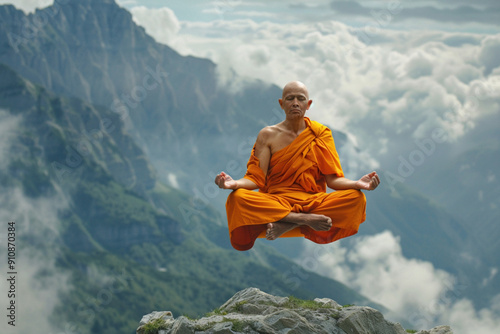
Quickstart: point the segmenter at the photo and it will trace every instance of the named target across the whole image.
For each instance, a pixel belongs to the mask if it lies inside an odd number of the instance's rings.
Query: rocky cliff
[[[387,321],[380,312],[370,307],[354,306],[342,306],[333,300],[326,298],[309,301],[302,300],[291,297],[278,297],[263,292],[256,288],[248,288],[237,293],[219,308],[202,318],[194,320],[182,316],[175,319],[170,311],[154,312],[144,316],[140,322],[140,326],[137,330],[137,334],[153,334],[224,333],[290,333],[299,334],[324,333],[353,334],[404,334],[409,332],[416,333],[412,330],[405,330],[400,324]],[[449,326],[439,326],[429,330],[419,330],[417,334],[453,334]]]

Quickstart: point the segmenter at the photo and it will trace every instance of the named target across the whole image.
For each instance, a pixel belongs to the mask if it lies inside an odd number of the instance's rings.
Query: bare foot
[[[280,236],[298,226],[296,224],[284,222],[275,222],[273,223],[268,223],[267,225],[266,238],[268,240],[274,240],[280,237]]]
[[[323,215],[308,213],[296,213],[292,212],[279,222],[285,222],[299,225],[303,225],[308,226],[314,230],[319,231],[327,231],[331,229],[332,223],[331,219],[327,216]]]
[[[332,226],[332,221],[330,217],[322,215],[314,214],[304,214],[307,216],[305,220],[304,221],[303,225],[306,225],[317,231],[329,231]]]

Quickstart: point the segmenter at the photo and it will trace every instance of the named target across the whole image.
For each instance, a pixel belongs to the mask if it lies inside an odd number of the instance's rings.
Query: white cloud
[[[137,6],[130,10],[133,16],[134,21],[139,25],[143,26],[148,34],[155,37],[156,41],[160,43],[167,44],[171,43],[175,38],[180,28],[180,24],[176,16],[172,10],[166,7],[154,9],[141,6]]]
[[[232,68],[241,75],[260,79],[281,85],[292,79],[300,78],[309,85],[316,98],[316,105],[323,109],[322,117],[334,116],[343,125],[346,120],[353,125],[368,113],[378,111],[373,105],[387,98],[396,89],[419,89],[422,96],[435,94],[414,108],[437,108],[439,112],[455,99],[446,96],[459,92],[446,90],[450,82],[443,82],[453,75],[466,86],[472,80],[483,80],[479,63],[474,59],[481,50],[480,46],[465,44],[460,48],[450,47],[441,42],[423,43],[428,37],[425,33],[377,32],[395,43],[382,45],[362,43],[352,29],[340,23],[310,25],[306,24],[284,25],[267,22],[258,24],[250,20],[237,20],[206,23],[183,23],[180,34],[184,37],[181,44],[172,46],[182,52],[210,58],[219,65]],[[449,34],[440,34],[439,39],[449,38]],[[466,87],[461,87],[461,100]],[[436,87],[442,92],[433,92]],[[407,41],[401,44],[403,36]],[[457,53],[461,53],[463,57],[457,57]],[[428,82],[422,82],[426,77]]]
[[[167,173],[167,180],[168,180],[170,185],[175,188],[179,189],[179,186],[177,177],[178,176],[173,173]]]
[[[55,0],[18,0],[14,1],[10,0],[0,0],[0,5],[5,4],[11,4],[15,6],[17,8],[22,10],[26,13],[31,13],[38,9],[44,8],[53,4]]]
[[[379,17],[383,19],[389,15],[392,21],[391,13],[394,17],[394,24],[408,28],[408,21],[413,25],[418,29],[429,26],[438,27],[442,30],[447,28],[462,29],[467,25],[474,23],[476,27],[481,26],[484,28],[495,29],[498,24],[497,16],[498,15],[499,4],[492,1],[477,1],[473,2],[461,1],[414,1],[410,2],[406,1],[370,1],[359,0],[355,1],[330,1],[330,10],[340,17],[356,19],[361,23],[363,18],[377,19]]]
[[[7,320],[1,322],[0,329],[1,333],[33,333],[37,332],[50,333],[56,330],[51,321],[52,313],[59,302],[59,294],[68,290],[68,275],[56,267],[55,260],[59,250],[59,223],[58,212],[68,207],[65,197],[58,193],[52,197],[32,198],[26,197],[19,187],[5,187],[0,194],[0,219],[1,223],[0,238],[0,247],[2,254],[6,254],[7,242],[15,242],[15,261],[13,271],[17,273],[15,283],[15,297],[7,299],[7,294],[0,301],[1,308],[6,311],[7,305],[13,299],[16,306],[16,326],[12,327],[7,324]],[[13,158],[24,153],[19,151],[19,146],[13,148],[15,136],[19,133],[20,117],[9,115],[6,111],[0,110],[0,173],[5,175],[10,162]],[[15,240],[9,239],[7,222],[14,222],[15,232]],[[7,292],[10,288],[5,278],[0,283],[0,291]],[[7,271],[7,256],[0,256],[0,267]]]
[[[497,274],[498,272],[498,268],[494,267],[492,268],[490,268],[490,272],[488,277],[483,279],[482,285],[483,287],[489,284],[494,278]],[[482,193],[481,196],[482,198]]]
[[[348,135],[348,140],[345,144],[339,151],[339,158],[340,158],[343,170],[346,176],[351,179],[357,179],[362,175],[373,170],[380,168],[379,162],[372,157],[366,150],[360,150],[358,146],[356,146],[356,139],[352,135]]]
[[[450,324],[456,334],[478,333],[485,334],[496,333],[500,324],[500,295],[492,301],[491,307],[476,312],[470,300],[462,298],[462,290],[465,284],[445,271],[435,268],[430,262],[405,258],[402,252],[399,239],[390,232],[386,231],[376,235],[359,237],[349,240],[346,247],[343,241],[326,245],[317,245],[304,240],[305,250],[297,263],[306,269],[340,281],[376,302],[380,303],[392,311],[385,316],[394,321],[403,321],[412,325],[414,329],[428,329],[441,324]],[[496,267],[490,272],[490,277],[496,275]]]
[[[495,51],[497,38],[474,34],[417,31],[411,32],[386,30],[381,27],[355,28],[333,21],[310,24],[301,22],[291,24],[268,22],[256,22],[250,19],[218,20],[210,22],[182,22],[178,37],[169,44],[181,53],[208,58],[217,63],[221,81],[227,84],[234,80],[234,72],[240,76],[258,79],[281,86],[291,80],[301,80],[308,85],[314,103],[309,113],[312,118],[348,133],[357,141],[359,149],[380,162],[379,152],[385,154],[384,159],[397,161],[397,156],[391,156],[391,152],[400,152],[413,146],[413,140],[427,138],[437,128],[445,130],[449,141],[453,142],[474,128],[476,120],[491,112],[498,112],[500,80],[495,68],[489,76],[484,75],[484,67],[491,69],[496,65]],[[479,100],[475,91],[479,85],[482,94]],[[359,161],[366,159],[366,155],[357,157]]]
[[[239,11],[234,14],[243,17],[252,17],[261,19],[264,18],[274,18],[277,16],[274,14],[263,11]]]
[[[138,1],[136,0],[116,0],[117,3],[122,6],[136,6],[138,5]]]
[[[68,205],[60,195],[53,198],[30,199],[23,195],[21,189],[15,188],[13,189],[3,189],[0,199],[0,220],[3,221],[0,242],[0,248],[7,249],[7,222],[15,222],[15,243],[16,247],[15,262],[15,298],[2,298],[1,305],[4,311],[7,307],[7,303],[14,299],[16,307],[16,323],[15,330],[3,320],[0,326],[2,333],[33,333],[38,332],[49,333],[57,331],[51,320],[55,307],[59,305],[59,295],[71,288],[68,283],[69,275],[55,266],[55,260],[59,250],[58,243],[59,230],[57,212]],[[0,291],[9,291],[8,282],[2,278],[0,282]],[[0,263],[1,268],[8,268],[6,256],[2,256]],[[36,241],[36,248],[31,244]]]
[[[481,333],[482,334],[497,334],[500,327],[500,318],[499,314],[500,302],[500,294],[493,301],[491,307],[476,311],[472,303],[466,299],[462,299],[453,304],[445,313],[441,315],[440,320],[443,323],[447,323],[453,325],[454,333],[459,334]]]
[[[329,245],[327,250],[323,250],[317,260],[319,264],[317,270],[324,275],[338,280],[356,289],[362,294],[398,312],[398,315],[407,314],[416,310],[430,300],[437,299],[442,292],[452,285],[453,277],[444,271],[434,268],[431,263],[414,259],[408,259],[403,256],[399,239],[387,231],[376,235],[367,237],[358,237],[354,243],[348,249],[336,244]],[[310,256],[315,252],[314,248],[318,246],[309,242],[306,245],[306,252],[304,257]]]
[[[299,20],[293,23],[257,22],[249,18],[234,20],[217,20],[209,22],[181,22],[181,28],[169,45],[182,54],[209,58],[217,64],[220,82],[237,92],[244,84],[242,77],[261,80],[281,86],[292,80],[300,80],[307,84],[314,103],[308,115],[314,119],[346,133],[358,144],[346,163],[353,166],[350,176],[356,177],[365,173],[365,166],[381,166],[389,169],[399,162],[398,155],[414,148],[414,140],[426,140],[437,129],[445,131],[447,141],[453,143],[473,129],[478,119],[500,110],[500,72],[495,55],[499,36],[431,31],[403,31],[389,30],[393,21],[379,23],[375,20],[363,27],[354,28],[340,22],[328,21],[309,23]],[[153,35],[158,41],[162,37]]]
[[[479,54],[478,58],[481,64],[485,65],[485,73],[488,74],[492,72],[496,68],[500,67],[500,56],[499,58],[500,50],[500,34],[495,36],[490,36],[484,39],[482,43],[482,48]]]

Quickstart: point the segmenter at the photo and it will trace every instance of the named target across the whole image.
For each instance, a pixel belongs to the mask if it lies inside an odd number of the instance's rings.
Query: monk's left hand
[[[356,184],[359,189],[368,190],[373,190],[377,188],[380,183],[380,179],[376,172],[375,171],[370,173],[363,176],[363,177],[358,180]]]

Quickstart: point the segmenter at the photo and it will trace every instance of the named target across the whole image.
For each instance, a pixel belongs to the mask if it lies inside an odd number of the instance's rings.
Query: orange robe
[[[280,237],[304,237],[321,245],[356,234],[360,225],[365,219],[366,198],[360,190],[346,190],[327,193],[325,175],[334,174],[340,177],[344,176],[330,129],[319,123],[305,117],[306,128],[291,144],[271,155],[267,176],[262,171],[259,160],[255,155],[254,147],[247,165],[247,172],[244,177],[257,184],[259,191],[240,189],[232,191],[228,197],[226,207],[231,244],[236,249],[242,251],[252,248],[256,239],[265,237],[267,227],[267,223],[279,221],[291,212],[300,212],[322,214],[332,218],[332,228],[328,231],[316,231],[307,226],[299,226]]]

